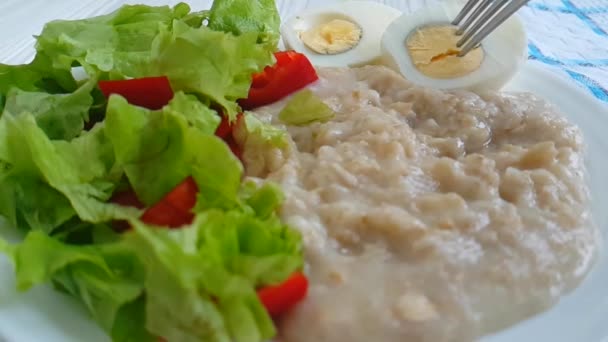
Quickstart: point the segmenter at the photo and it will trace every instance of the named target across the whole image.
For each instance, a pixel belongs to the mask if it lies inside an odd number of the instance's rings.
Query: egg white
[[[512,78],[527,59],[527,36],[521,20],[515,15],[509,18],[482,41],[481,47],[484,51],[484,57],[480,67],[472,72],[460,77],[445,79],[432,78],[421,73],[414,65],[407,50],[406,43],[408,37],[417,28],[421,26],[450,24],[462,7],[460,3],[441,3],[426,7],[407,15],[403,15],[392,22],[385,31],[382,40],[383,62],[402,74],[411,82],[424,86],[445,90],[462,89],[480,92],[490,90],[499,90]]]
[[[374,63],[381,60],[382,55],[381,42],[382,36],[385,30],[392,21],[400,16],[402,12],[392,7],[369,1],[347,1],[311,9],[291,18],[284,23],[281,28],[282,39],[286,48],[305,54],[313,65],[323,67],[351,67]],[[360,41],[351,49],[341,53],[330,55],[325,55],[314,52],[305,45],[300,38],[300,33],[330,21],[334,19],[341,19],[350,21],[361,27],[362,33]]]

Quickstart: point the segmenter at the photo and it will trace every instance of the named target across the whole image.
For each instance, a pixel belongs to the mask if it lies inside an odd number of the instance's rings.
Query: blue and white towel
[[[580,86],[585,88],[601,101],[608,103],[608,0],[532,0],[519,12],[528,30],[530,59],[550,66],[560,73],[570,78]]]

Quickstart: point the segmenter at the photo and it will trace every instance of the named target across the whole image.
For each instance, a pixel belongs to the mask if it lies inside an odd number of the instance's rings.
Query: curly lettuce
[[[193,12],[183,3],[173,7],[124,6],[112,13],[88,19],[49,22],[37,38],[37,55],[31,64],[0,67],[0,217],[25,233],[24,241],[13,245],[0,238],[0,251],[10,256],[15,266],[17,286],[22,291],[49,281],[58,289],[80,300],[94,319],[116,341],[156,341],[159,336],[172,341],[265,341],[275,336],[274,324],[255,293],[258,287],[281,282],[303,265],[301,236],[282,222],[276,213],[284,197],[277,185],[242,182],[243,166],[223,141],[214,135],[220,121],[219,111],[233,119],[239,111],[237,100],[247,96],[252,74],[271,64],[279,33],[279,16],[272,0],[216,0],[209,11]],[[146,207],[154,204],[188,176],[192,176],[199,190],[193,223],[175,231],[141,223],[141,210],[112,203],[112,196],[125,187],[131,187]],[[122,96],[112,95],[106,102],[96,85],[97,80],[122,79],[163,75],[169,78],[176,96],[161,110],[150,110],[129,104]],[[246,117],[246,128],[261,141],[278,145],[286,143],[284,133]],[[112,229],[115,220],[128,221],[132,229],[121,234]],[[73,67],[83,67],[87,79],[77,80],[73,75]]]

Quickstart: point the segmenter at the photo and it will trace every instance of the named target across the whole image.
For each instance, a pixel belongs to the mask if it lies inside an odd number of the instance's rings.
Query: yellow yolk
[[[359,26],[349,21],[340,19],[334,19],[302,33],[300,37],[303,43],[310,49],[320,54],[338,54],[349,50],[358,44],[361,38],[362,32]]]
[[[419,28],[412,33],[407,39],[406,46],[410,57],[413,63],[418,70],[425,75],[433,78],[446,79],[460,77],[468,74],[476,70],[481,66],[484,56],[484,51],[479,47],[472,50],[463,57],[458,57],[459,50],[455,45],[461,37],[455,34],[457,27],[443,24],[443,26],[428,26]]]

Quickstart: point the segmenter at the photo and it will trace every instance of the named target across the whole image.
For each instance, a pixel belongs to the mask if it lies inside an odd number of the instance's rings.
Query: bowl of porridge
[[[446,92],[415,86],[393,71],[378,65],[354,69],[319,69],[320,81],[310,88],[337,113],[331,121],[303,126],[285,126],[291,136],[288,150],[244,149],[249,176],[278,182],[287,194],[280,215],[303,234],[311,281],[309,296],[282,324],[285,341],[370,341],[466,341],[494,332],[551,307],[564,294],[576,287],[595,261],[600,235],[592,220],[584,161],[584,146],[581,131],[561,116],[552,106],[530,94],[477,94],[466,92]],[[285,103],[278,103],[253,111],[259,119],[282,125],[276,116]]]

